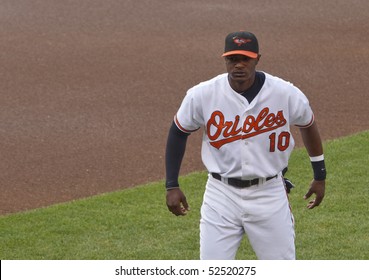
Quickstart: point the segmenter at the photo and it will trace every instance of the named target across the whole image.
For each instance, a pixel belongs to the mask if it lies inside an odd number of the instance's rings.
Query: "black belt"
[[[226,183],[234,187],[239,188],[246,188],[255,185],[259,184],[263,179],[256,178],[251,180],[243,180],[235,178],[224,178],[224,180],[222,180],[222,178],[220,174],[216,173],[211,173],[212,177],[218,180]],[[265,180],[267,181],[277,177],[279,175],[274,175],[276,176],[268,177]]]

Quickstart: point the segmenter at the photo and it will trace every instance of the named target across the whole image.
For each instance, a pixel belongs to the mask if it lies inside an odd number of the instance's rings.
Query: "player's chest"
[[[240,95],[235,95],[217,96],[220,98],[208,99],[203,103],[203,114],[205,122],[215,123],[219,123],[219,126],[227,126],[238,127],[241,123],[248,126],[270,126],[282,119],[285,119],[288,112],[288,102],[276,96],[261,93],[249,104],[246,98]]]
[[[223,100],[223,102],[216,102],[213,104],[209,103],[204,112],[204,117],[207,134],[210,140],[215,140],[220,137],[222,138],[235,137],[243,135],[257,135],[280,128],[287,125],[288,127],[288,108],[282,100],[275,100],[271,99],[267,100],[261,96],[260,98],[256,99],[250,105],[246,100],[238,99]]]

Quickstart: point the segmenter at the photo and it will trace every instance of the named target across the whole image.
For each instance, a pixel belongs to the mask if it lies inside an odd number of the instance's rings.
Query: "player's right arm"
[[[170,212],[177,216],[181,216],[186,214],[189,208],[186,198],[179,186],[178,180],[179,174],[180,169],[183,157],[185,153],[187,139],[190,134],[184,132],[179,129],[174,122],[173,122],[170,128],[167,141],[166,150],[165,160],[166,172],[166,191],[167,189],[166,200],[167,206]]]

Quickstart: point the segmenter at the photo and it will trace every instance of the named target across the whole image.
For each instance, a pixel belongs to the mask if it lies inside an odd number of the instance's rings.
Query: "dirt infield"
[[[324,140],[335,138],[368,129],[369,125],[367,96],[369,85],[367,74],[369,67],[368,22],[369,0],[341,0],[229,1],[209,0],[197,1],[143,0],[132,1],[96,0],[65,1],[51,0],[5,0],[0,2],[0,106],[0,214],[7,214],[129,187],[143,183],[164,178],[164,154],[167,132],[175,112],[188,88],[226,70],[221,56],[224,37],[228,32],[244,29],[254,32],[259,38],[262,56],[258,69],[286,78],[300,87],[310,99]],[[199,155],[201,133],[195,133],[190,139],[181,174],[204,168]],[[295,136],[297,143],[301,145],[299,135]]]

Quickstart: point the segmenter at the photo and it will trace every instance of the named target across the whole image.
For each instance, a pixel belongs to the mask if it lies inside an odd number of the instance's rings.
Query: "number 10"
[[[269,136],[270,142],[270,152],[275,152],[276,145],[279,151],[284,151],[289,147],[290,141],[290,133],[288,132],[281,132],[278,136],[278,140],[276,134],[277,133],[273,133]],[[276,140],[278,141],[276,144]]]

